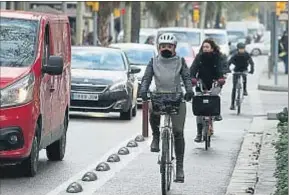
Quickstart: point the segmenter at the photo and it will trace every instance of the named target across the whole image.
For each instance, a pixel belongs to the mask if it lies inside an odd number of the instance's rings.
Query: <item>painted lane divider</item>
[[[102,161],[92,170],[87,172],[82,176],[81,180],[77,179],[72,179],[69,181],[75,180],[69,184],[65,191],[63,190],[65,183],[68,183],[68,181],[63,184],[59,186],[53,191],[46,195],[60,195],[70,193],[76,193],[86,195],[94,193],[95,190],[106,183],[109,179],[113,177],[113,176],[117,170],[120,170],[141,153],[143,149],[148,145],[144,145],[143,147],[139,148],[139,144],[136,142],[144,142],[147,140],[141,135],[137,135],[134,140],[131,139],[127,142],[126,147],[122,147],[118,150],[117,154],[113,153],[107,158],[106,162]],[[100,173],[100,177],[98,177],[95,171]],[[91,185],[88,183],[94,183],[97,182],[96,184]],[[123,160],[122,161],[119,155],[121,155]],[[129,155],[131,157],[125,157]],[[109,164],[107,163],[111,163],[111,166]],[[132,152],[129,151],[132,150]]]

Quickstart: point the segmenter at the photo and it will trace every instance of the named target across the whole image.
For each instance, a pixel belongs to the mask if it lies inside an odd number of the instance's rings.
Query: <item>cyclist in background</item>
[[[251,68],[249,73],[252,74],[254,73],[254,63],[249,53],[245,51],[245,44],[241,43],[238,43],[237,46],[238,52],[232,56],[228,62],[228,67],[232,64],[234,64],[235,65],[234,70],[234,72],[243,72],[248,71],[248,67],[250,63],[251,67]],[[236,86],[238,79],[238,75],[233,75],[233,86],[231,100],[231,105],[230,109],[233,110],[235,110],[235,102],[236,90]],[[246,96],[248,95],[247,88],[247,76],[245,75],[243,75],[243,95]]]
[[[182,81],[183,81],[186,91],[184,98],[186,101],[190,101],[194,94],[193,93],[191,80],[190,76],[189,71],[186,64],[184,59],[176,55],[176,51],[177,39],[173,34],[169,33],[164,33],[159,37],[158,41],[158,45],[159,55],[155,57],[151,60],[147,66],[145,73],[143,77],[140,89],[141,94],[143,101],[148,101],[147,93],[153,77],[155,82],[155,91],[168,91],[170,92],[183,93],[181,85]],[[184,182],[184,175],[183,164],[185,144],[184,137],[184,128],[186,116],[186,103],[182,102],[180,106],[179,115],[172,115],[172,123],[175,143],[176,165],[176,182]],[[150,122],[151,128],[153,132],[153,139],[151,145],[151,152],[159,152],[160,130],[160,115],[155,114],[152,109],[152,107],[150,104]]]
[[[197,79],[201,79],[204,86],[206,90],[210,90],[213,86],[214,81],[218,80],[218,81],[221,86],[224,85],[225,81],[223,77],[223,72],[222,55],[219,48],[215,42],[211,39],[207,39],[203,41],[203,42],[199,52],[196,57],[190,69],[191,76],[193,85],[197,85]],[[201,142],[202,140],[202,119],[201,117],[197,117],[197,135],[195,139],[195,142]],[[217,116],[214,120],[218,121],[222,120],[222,116]],[[197,88],[195,92],[201,92],[201,90]]]

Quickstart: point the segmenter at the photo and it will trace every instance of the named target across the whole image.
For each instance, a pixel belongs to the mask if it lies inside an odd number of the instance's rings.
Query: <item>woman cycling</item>
[[[199,52],[196,57],[190,68],[190,72],[192,80],[193,85],[197,85],[197,79],[201,79],[204,87],[208,90],[212,89],[213,81],[218,80],[220,85],[222,85],[226,82],[223,78],[223,72],[222,55],[219,48],[215,42],[211,39],[207,39],[203,41],[203,42]],[[197,117],[197,135],[195,139],[195,142],[201,142],[202,140],[202,122],[201,117]],[[214,120],[218,121],[222,120],[222,116],[218,116],[214,118],[216,119]],[[200,89],[197,88],[196,91],[200,93]]]

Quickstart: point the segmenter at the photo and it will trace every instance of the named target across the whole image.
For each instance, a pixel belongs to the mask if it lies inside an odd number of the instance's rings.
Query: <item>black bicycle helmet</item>
[[[245,44],[243,43],[238,43],[237,45],[237,49],[245,49]]]

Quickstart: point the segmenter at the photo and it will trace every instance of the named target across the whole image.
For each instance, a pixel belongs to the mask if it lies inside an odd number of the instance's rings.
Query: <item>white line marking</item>
[[[148,147],[151,141],[151,137],[147,138],[144,142],[138,142],[138,147],[134,148],[129,148],[130,154],[126,155],[120,155],[121,162],[111,163],[107,163],[109,164],[111,169],[109,171],[103,172],[99,172],[95,171],[96,166],[101,162],[106,162],[107,158],[112,154],[114,154],[118,152],[118,151],[121,147],[125,147],[127,145],[128,141],[133,140],[138,134],[137,134],[132,138],[128,139],[120,144],[116,147],[113,148],[105,154],[99,159],[78,173],[71,177],[65,182],[61,184],[52,191],[51,191],[45,195],[66,195],[71,194],[66,192],[67,187],[73,182],[78,182],[82,185],[83,189],[83,192],[76,194],[83,195],[87,195],[92,194],[99,188],[112,178],[113,178],[115,174],[125,167],[128,163],[132,161],[140,154],[146,149],[148,149]],[[89,171],[93,171],[97,174],[98,180],[89,182],[83,182],[81,179],[86,172],[88,172]]]

